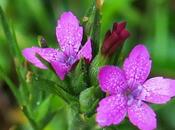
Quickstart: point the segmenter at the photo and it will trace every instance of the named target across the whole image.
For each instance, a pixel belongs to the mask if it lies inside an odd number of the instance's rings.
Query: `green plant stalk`
[[[15,56],[14,61],[16,67],[16,71],[19,79],[19,82],[22,83],[21,87],[23,87],[23,90],[25,94],[23,95],[26,95],[25,100],[27,99],[27,93],[28,93],[25,81],[20,70],[22,69],[21,66],[21,64],[23,64],[24,59],[21,54],[21,52],[17,43],[16,36],[13,26],[12,27],[11,31],[7,20],[7,19],[4,15],[3,11],[2,10],[0,6],[0,14],[3,28],[6,38],[7,39],[11,54],[11,56]]]
[[[96,7],[95,10],[94,22],[91,34],[92,40],[93,38],[93,43],[95,47],[94,48],[94,55],[96,55],[100,50],[100,37],[101,33],[100,35],[101,29],[101,17],[102,17],[100,13],[100,9],[99,11]]]
[[[91,4],[88,9],[85,15],[84,14],[84,19],[83,24],[85,28],[86,35],[89,37],[90,36],[92,40],[93,44],[93,55],[96,55],[97,54],[99,49],[100,39],[101,23],[100,24],[101,20],[101,14],[100,9],[97,9],[95,1],[96,0],[92,0]]]
[[[15,67],[16,65],[16,70],[20,83],[22,83],[21,87],[23,87],[23,92],[24,92],[26,96],[24,100],[20,98],[22,97],[21,96],[17,88],[10,79],[6,76],[1,67],[0,66],[0,71],[1,71],[0,75],[6,82],[10,88],[16,99],[18,103],[18,104],[23,106],[23,111],[26,116],[28,119],[31,125],[34,130],[40,130],[40,129],[33,119],[32,119],[30,114],[27,109],[29,108],[25,108],[22,104],[24,103],[23,101],[27,102],[27,92],[28,94],[26,83],[24,79],[21,71],[19,70],[23,69],[20,67],[22,63],[23,64],[24,59],[21,54],[21,52],[17,44],[17,42],[14,29],[12,25],[12,31],[10,28],[7,19],[4,14],[2,9],[0,6],[0,16],[2,24],[3,29],[8,42],[9,47],[11,55],[12,56],[14,57]]]
[[[15,37],[15,33],[11,31],[6,17],[5,16],[3,11],[1,7],[0,8],[0,17],[2,24],[3,29],[6,37],[9,44],[8,44],[9,46],[11,55],[17,57],[15,58],[19,58],[21,64],[23,62],[22,59],[23,59],[21,54],[20,51],[19,46],[18,48],[17,42]]]

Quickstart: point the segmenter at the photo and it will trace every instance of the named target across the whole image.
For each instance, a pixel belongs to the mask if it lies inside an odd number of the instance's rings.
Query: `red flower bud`
[[[106,33],[103,43],[101,50],[101,53],[108,56],[113,54],[117,48],[123,44],[125,40],[129,37],[130,34],[129,33],[125,28],[126,26],[126,22],[122,22],[118,23],[117,22],[113,24],[113,25],[112,33],[110,30]]]

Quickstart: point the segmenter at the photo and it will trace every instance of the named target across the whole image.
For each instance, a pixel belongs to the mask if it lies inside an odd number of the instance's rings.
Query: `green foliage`
[[[68,129],[72,130],[76,130],[80,129],[85,130],[102,130],[113,130],[120,129],[135,130],[136,128],[131,125],[127,119],[118,126],[111,126],[106,128],[102,128],[96,126],[94,114],[97,106],[100,99],[105,96],[98,87],[93,87],[98,85],[97,76],[99,67],[100,67],[106,64],[118,64],[122,63],[124,58],[136,43],[145,43],[149,48],[153,62],[153,68],[152,75],[163,75],[167,77],[175,78],[175,57],[174,45],[175,40],[174,35],[175,30],[174,25],[175,21],[174,14],[174,5],[173,0],[154,0],[143,1],[135,0],[105,0],[101,11],[95,8],[95,1],[91,0],[83,1],[78,1],[58,0],[54,1],[44,0],[0,0],[0,23],[0,80],[6,83],[12,92],[19,106],[28,120],[31,126],[24,124],[17,127],[17,129],[52,130],[64,130]],[[40,56],[36,56],[50,69],[46,70],[40,70],[27,63],[26,62],[21,54],[21,50],[25,47],[30,47],[33,45],[37,46],[37,35],[43,35],[46,40],[49,47],[56,47],[55,28],[57,19],[64,10],[71,10],[82,20],[81,24],[83,25],[85,34],[82,42],[86,41],[87,37],[91,35],[93,48],[93,61],[89,64],[85,64],[85,60],[81,59],[64,81],[61,80],[57,77],[50,64],[44,60]],[[106,31],[112,27],[113,22],[119,21],[124,20],[128,22],[129,31],[132,32],[131,37],[123,47],[122,50],[118,49],[113,57],[108,58],[101,56],[99,50]],[[153,109],[158,113],[158,130],[171,129],[175,129],[174,120],[175,122],[173,107],[174,109],[174,100],[166,105],[162,106],[152,105]],[[41,43],[41,38],[38,42]],[[11,100],[15,103],[14,99]]]
[[[87,71],[87,67],[85,63],[85,60],[81,59],[77,65],[75,69],[70,75],[69,77],[71,78],[71,83],[73,90],[73,92],[77,95],[79,95],[80,92],[87,88],[88,84],[87,83],[88,76]]]

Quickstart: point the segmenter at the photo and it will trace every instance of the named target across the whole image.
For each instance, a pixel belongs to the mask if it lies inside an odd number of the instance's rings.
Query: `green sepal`
[[[84,59],[81,59],[78,63],[74,71],[69,75],[71,80],[71,85],[73,89],[75,95],[79,95],[80,92],[87,88],[87,79],[86,81],[87,77],[87,67],[85,63]]]
[[[99,68],[107,64],[108,60],[108,59],[103,56],[104,55],[99,54],[97,55],[96,56],[92,62],[90,66],[90,70],[89,74],[90,72],[90,77],[91,85],[95,86],[98,85],[97,76],[98,76]]]
[[[103,96],[103,94],[99,87],[93,87],[95,86],[88,88],[80,93],[79,101],[80,103],[80,107],[81,113],[82,111],[85,115],[90,116],[94,114],[99,101]]]

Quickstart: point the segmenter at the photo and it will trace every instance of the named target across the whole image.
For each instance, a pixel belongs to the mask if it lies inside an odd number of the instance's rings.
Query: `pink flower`
[[[76,17],[70,12],[66,12],[61,15],[61,17],[59,21],[58,19],[56,30],[56,34],[59,45],[61,49],[59,50],[52,48],[41,48],[37,47],[27,48],[23,50],[23,54],[26,59],[37,67],[41,68],[42,69],[47,69],[47,68],[35,55],[37,54],[50,63],[55,71],[56,71],[57,75],[63,80],[65,76],[70,70],[72,66],[75,62],[81,58],[84,58],[90,61],[92,57],[92,54],[91,41],[89,37],[87,41],[83,47],[81,47],[80,48],[83,34],[83,29],[80,25],[79,27],[79,22]]]
[[[150,72],[151,68],[151,62],[149,54],[147,50],[144,45],[137,45],[131,52],[128,58],[126,58],[124,62],[123,69],[113,66],[106,66],[101,68],[99,72],[98,78],[101,89],[110,95],[100,101],[99,106],[97,110],[96,120],[100,126],[108,126],[113,124],[116,125],[120,123],[124,119],[126,115],[128,115],[130,122],[135,125],[142,130],[152,130],[156,128],[156,115],[152,109],[148,106],[146,102],[158,104],[163,104],[170,100],[175,94],[175,80],[165,78],[161,77],[156,77],[146,80]]]

